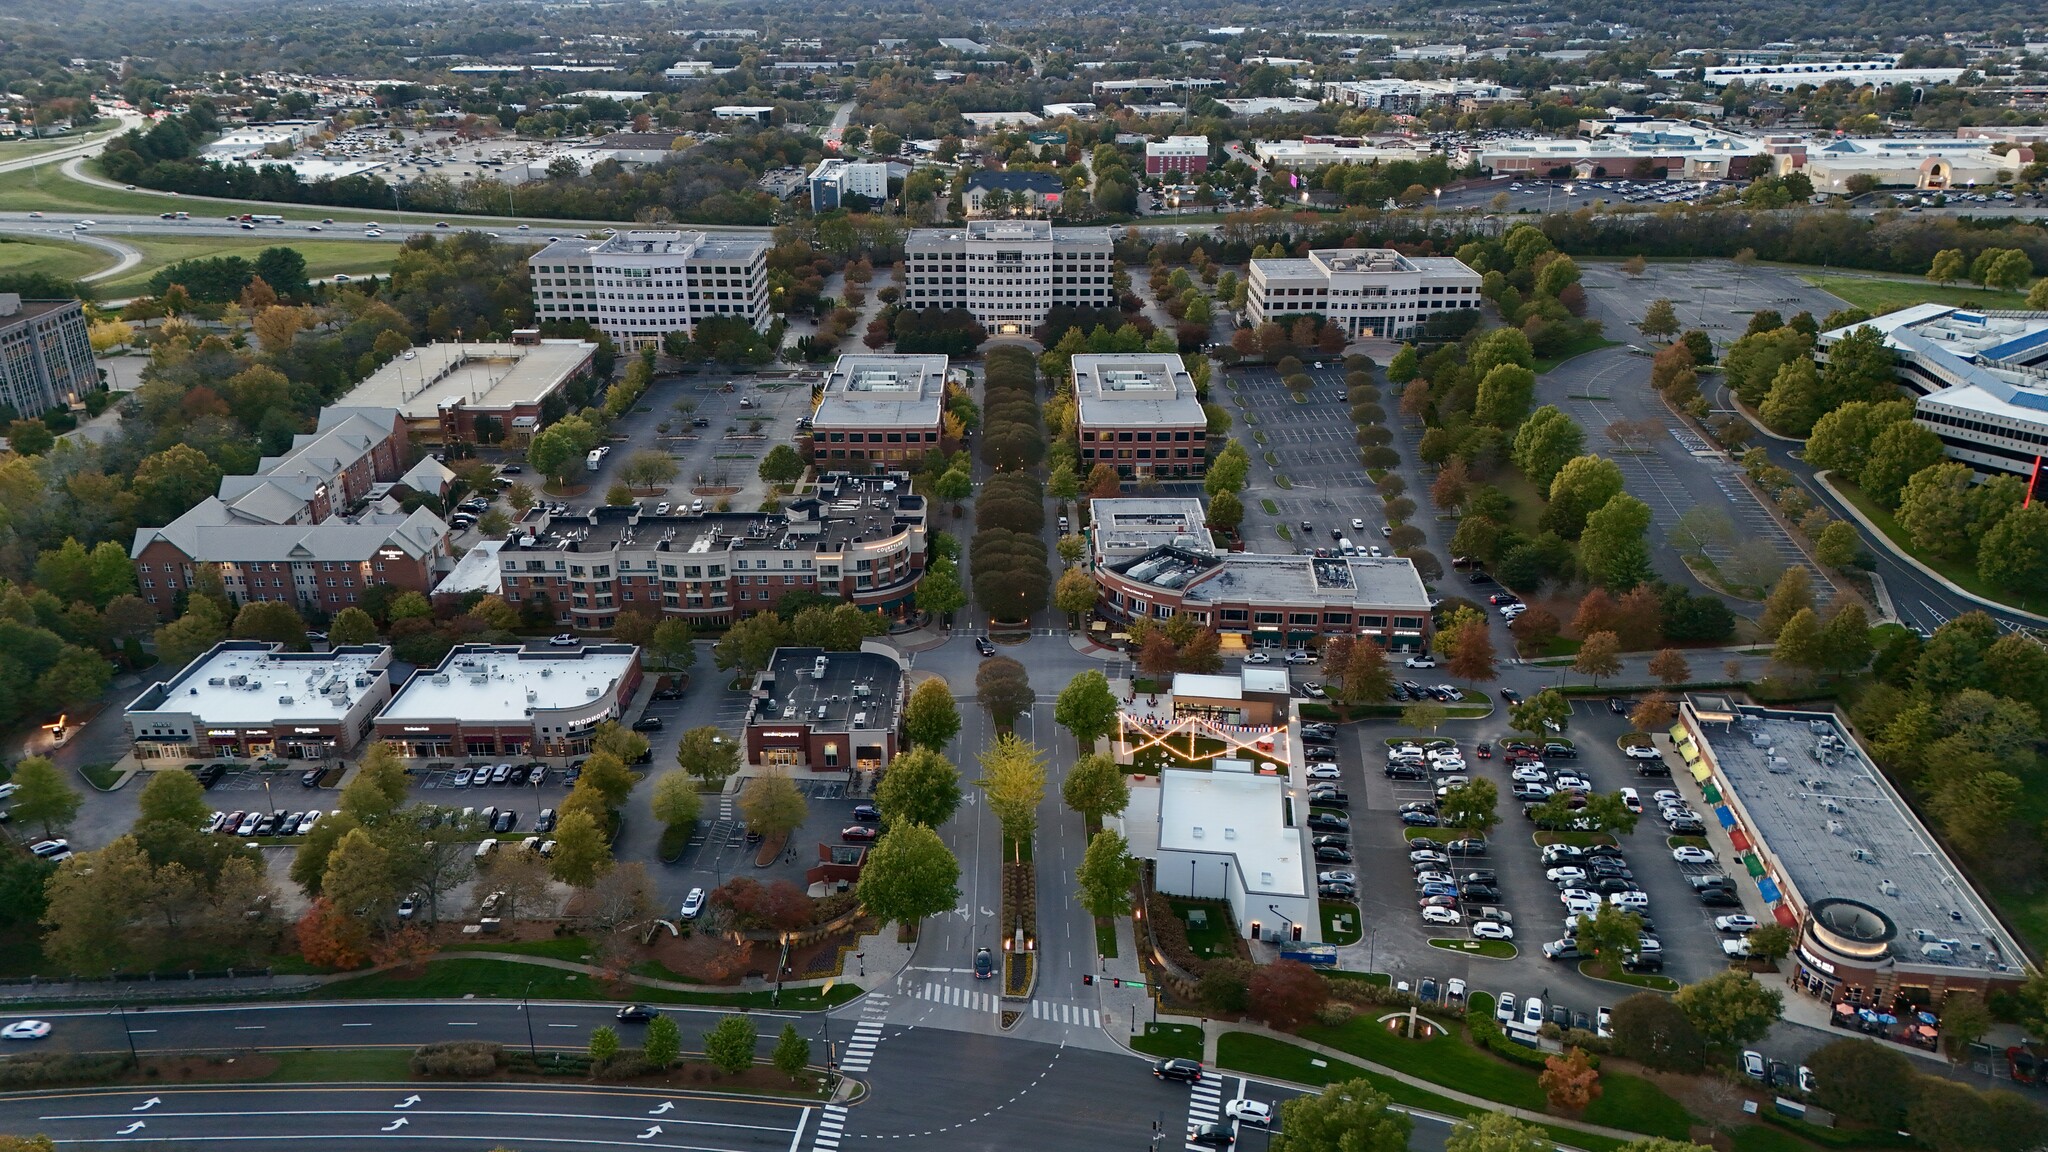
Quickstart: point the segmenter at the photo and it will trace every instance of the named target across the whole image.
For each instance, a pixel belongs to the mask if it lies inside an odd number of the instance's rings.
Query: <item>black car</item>
[[[1521,694],[1512,689],[1502,688],[1499,693],[1503,701],[1511,704],[1521,702],[1522,698]]]
[[[878,821],[881,817],[880,811],[874,804],[866,803],[856,804],[852,811],[852,818],[858,821]]]
[[[557,818],[556,811],[551,808],[541,809],[536,821],[535,832],[542,833],[553,831],[556,826]]]
[[[636,1004],[629,1004],[619,1009],[615,1015],[618,1020],[626,1022],[645,1022],[650,1021],[660,1015],[659,1010],[648,1005]]]
[[[1312,846],[1317,848],[1328,847],[1348,847],[1351,840],[1346,836],[1331,834],[1313,836]]]
[[[1204,1123],[1191,1127],[1186,1142],[1191,1145],[1206,1147],[1223,1148],[1231,1147],[1235,1140],[1234,1129],[1228,1123]]]
[[[1615,715],[1627,715],[1631,713],[1637,704],[1635,700],[1617,697],[1610,697],[1607,701],[1608,710]]]
[[[1709,907],[1741,907],[1740,897],[1734,891],[1716,888],[1699,891],[1698,896],[1701,905]]]
[[[681,700],[684,696],[684,690],[679,687],[664,687],[656,690],[652,696],[652,700]]]
[[[510,832],[516,827],[518,820],[518,813],[510,809],[500,810],[494,819],[492,826],[493,832],[502,834]]]
[[[1313,806],[1343,809],[1348,809],[1348,797],[1342,792],[1311,795],[1310,799]]]
[[[1663,965],[1661,953],[1629,953],[1624,955],[1623,967],[1630,972],[1661,972]]]
[[[1427,778],[1427,771],[1423,766],[1406,764],[1389,764],[1384,770],[1385,776],[1390,779],[1420,780]]]
[[[1488,849],[1487,841],[1482,838],[1469,838],[1451,841],[1443,850],[1449,855],[1455,856],[1464,855],[1468,856],[1479,855],[1484,855]]]
[[[1437,827],[1440,823],[1438,817],[1432,813],[1420,812],[1405,812],[1400,814],[1400,819],[1404,826],[1411,827]]]
[[[312,768],[303,773],[301,777],[302,787],[309,788],[317,787],[324,774],[324,770],[319,768]]]
[[[985,946],[978,949],[974,958],[974,979],[992,979],[994,965],[991,950]]]
[[[1701,821],[1686,819],[1672,822],[1667,830],[1674,835],[1704,835],[1704,825]]]
[[[1469,870],[1462,874],[1460,878],[1463,883],[1490,885],[1497,884],[1498,880],[1497,873],[1492,869]]]
[[[1467,903],[1480,904],[1497,904],[1503,902],[1499,888],[1483,884],[1462,884],[1459,890],[1460,895]]]
[[[1305,749],[1305,758],[1308,763],[1336,763],[1339,756],[1333,747],[1323,746],[1310,746]]]
[[[1200,1081],[1203,1077],[1202,1065],[1197,1061],[1185,1059],[1170,1059],[1156,1062],[1153,1068],[1153,1073],[1156,1078],[1187,1081],[1191,1083]]]
[[[976,637],[975,642],[977,650],[982,657],[991,657],[995,655],[996,651],[995,647],[991,641],[985,637]]]
[[[1356,899],[1356,887],[1348,883],[1319,883],[1318,888],[1319,896],[1334,899]]]
[[[1618,878],[1605,878],[1592,885],[1592,890],[1604,895],[1610,895],[1624,892],[1641,891],[1640,886],[1631,880]]]
[[[1542,746],[1542,754],[1544,759],[1577,759],[1579,754],[1575,746],[1556,742],[1549,742]]]
[[[1334,863],[1347,864],[1353,862],[1353,857],[1351,853],[1343,848],[1333,847],[1316,848],[1315,857],[1318,863]]]
[[[1394,685],[1390,690],[1390,697],[1396,701],[1410,701],[1411,695],[1406,688],[1400,685]]]
[[[634,731],[660,731],[664,725],[663,718],[656,716],[645,716],[631,724]]]
[[[1604,877],[1611,876],[1626,879],[1632,878],[1632,872],[1625,863],[1612,857],[1600,856],[1585,860],[1585,867],[1595,875]]]
[[[1581,851],[1580,856],[1587,858],[1606,858],[1619,860],[1625,856],[1622,849],[1613,845],[1600,844],[1586,847]]]
[[[1313,830],[1320,831],[1348,831],[1349,827],[1348,818],[1332,814],[1316,812],[1311,814],[1306,821],[1307,826]]]
[[[1309,794],[1312,803],[1317,804],[1331,803],[1340,804],[1348,800],[1348,795],[1344,790],[1334,787],[1319,787],[1310,789]]]

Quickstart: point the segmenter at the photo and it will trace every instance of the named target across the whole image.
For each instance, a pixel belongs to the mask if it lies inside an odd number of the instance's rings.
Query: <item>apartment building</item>
[[[980,170],[971,175],[962,196],[964,211],[970,218],[981,216],[993,210],[988,203],[991,195],[1000,192],[1001,211],[1023,211],[1052,214],[1059,210],[1066,187],[1058,175],[1045,172]]]
[[[905,305],[914,308],[965,308],[983,324],[990,335],[1026,335],[1042,324],[1051,307],[1109,308],[1114,302],[1112,242],[1107,228],[1056,228],[1042,220],[992,221],[969,221],[964,228],[916,230],[909,234],[904,250]]]
[[[398,412],[411,439],[423,444],[478,443],[480,427],[492,431],[492,442],[523,444],[540,428],[542,406],[577,379],[592,374],[597,344],[573,339],[542,339],[536,330],[517,330],[510,342],[447,342],[407,350],[361,382],[344,399],[343,404],[380,407]]]
[[[1085,473],[1099,463],[1111,463],[1125,479],[1200,476],[1206,472],[1207,420],[1189,373],[1179,355],[1151,353],[1079,354],[1072,359],[1081,470]]]
[[[18,293],[0,293],[0,401],[22,416],[34,418],[54,408],[66,407],[101,387],[81,303],[77,300],[24,301]]]
[[[1454,258],[1408,257],[1390,249],[1359,248],[1312,250],[1307,257],[1251,260],[1246,314],[1254,324],[1292,315],[1321,315],[1354,338],[1410,339],[1416,337],[1429,317],[1439,312],[1480,307],[1481,275]]]
[[[469,556],[434,593],[444,601],[475,591],[501,596],[517,608],[542,597],[550,618],[583,630],[609,629],[622,611],[678,616],[705,627],[720,627],[774,606],[787,594],[801,589],[895,616],[910,610],[912,595],[927,563],[926,501],[910,492],[907,475],[857,476],[825,473],[817,496],[792,500],[781,513],[654,513],[637,506],[599,508],[568,515],[530,514],[496,550],[496,568],[485,570]]]
[[[827,377],[812,422],[809,457],[820,467],[865,471],[914,465],[941,445],[948,360],[944,355],[843,354]]]
[[[1207,171],[1211,143],[1205,135],[1185,136],[1175,135],[1160,141],[1147,141],[1145,148],[1145,172],[1155,176],[1170,173],[1195,174]]]
[[[712,316],[740,318],[762,331],[770,324],[766,265],[767,240],[741,236],[715,236],[701,231],[631,230],[597,240],[575,237],[554,241],[529,259],[537,316],[540,322],[585,320],[625,351],[656,344],[670,331],[694,332],[697,322]]]
[[[600,644],[531,650],[515,645],[468,644],[455,647],[437,668],[414,673],[374,720],[375,735],[409,758],[528,756],[573,756],[588,753],[597,726],[620,719],[642,680],[640,649],[629,644]]]

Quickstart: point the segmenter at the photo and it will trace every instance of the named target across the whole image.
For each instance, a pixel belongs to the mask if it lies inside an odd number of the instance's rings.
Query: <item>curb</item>
[[[1832,483],[1830,470],[1821,470],[1814,473],[1814,478],[1840,506],[1894,558],[1912,567],[1956,596],[1991,609],[2048,625],[2048,617],[2009,605],[1987,599],[1960,587],[1918,559],[1905,552],[1872,522],[1855,503],[1847,499]]]

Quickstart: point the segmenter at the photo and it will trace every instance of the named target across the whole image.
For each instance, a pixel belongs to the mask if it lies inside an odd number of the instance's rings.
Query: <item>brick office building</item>
[[[919,465],[927,453],[941,447],[948,358],[943,355],[899,355],[849,354],[841,355],[824,384],[810,436],[811,457],[820,467],[861,471]]]
[[[745,757],[750,764],[820,772],[849,772],[851,779],[872,781],[896,754],[898,724],[905,697],[903,667],[899,657],[879,644],[857,652],[830,652],[815,648],[780,648],[773,653],[768,668],[756,676],[745,726]]]
[[[596,726],[608,720],[619,720],[642,680],[640,649],[630,644],[602,644],[529,650],[516,645],[469,644],[456,647],[436,669],[417,672],[374,720],[377,738],[392,743],[402,757],[423,758],[518,756],[573,756],[588,753]]]

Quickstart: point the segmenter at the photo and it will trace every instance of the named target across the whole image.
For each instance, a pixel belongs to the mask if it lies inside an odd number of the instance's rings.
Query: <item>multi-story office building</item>
[[[1110,308],[1115,302],[1111,238],[1107,228],[1055,228],[1043,220],[969,221],[964,228],[919,230],[910,233],[904,253],[905,305],[914,308],[965,308],[993,335],[1026,335],[1043,323],[1051,307]]]
[[[697,323],[708,317],[739,318],[764,331],[770,322],[766,266],[767,240],[740,236],[716,236],[699,231],[632,230],[598,240],[571,237],[555,241],[528,259],[539,321],[587,321],[625,351],[656,344],[670,331],[694,332]]]
[[[1181,357],[1170,353],[1077,354],[1072,360],[1081,469],[1084,473],[1098,463],[1111,463],[1126,480],[1151,476],[1201,476],[1206,470],[1207,418]]]
[[[469,644],[454,648],[436,670],[415,672],[373,722],[377,738],[392,744],[401,756],[416,758],[585,755],[598,725],[619,719],[643,678],[639,648],[624,643],[530,650],[517,645]]]
[[[1401,557],[1276,555],[1224,551],[1212,544],[1199,500],[1098,499],[1091,507],[1088,560],[1099,591],[1097,613],[1113,621],[1147,618],[1157,623],[1185,613],[1202,627],[1215,629],[1229,646],[1310,648],[1337,636],[1365,637],[1393,651],[1417,651],[1427,644],[1431,598],[1411,561]]]
[[[370,731],[374,716],[391,699],[390,648],[379,645],[346,646],[319,653],[288,651],[281,645],[251,640],[225,640],[166,680],[154,684],[128,705],[124,720],[139,760],[277,756],[288,759],[323,759],[349,753]]]
[[[1162,175],[1168,173],[1201,173],[1207,170],[1210,145],[1207,136],[1170,136],[1162,141],[1147,141],[1145,149],[1145,167],[1147,175]]]
[[[948,359],[943,355],[843,354],[826,380],[811,428],[811,459],[821,467],[859,471],[915,465],[941,444]]]
[[[36,417],[51,409],[68,406],[101,387],[88,335],[88,326],[79,300],[25,301],[17,293],[0,293],[0,401],[24,417]]]
[[[887,200],[889,165],[883,162],[857,162],[839,158],[826,158],[808,176],[811,206],[814,213],[826,211],[840,207],[848,195],[858,195],[877,205]]]
[[[1391,249],[1331,249],[1311,251],[1306,258],[1256,259],[1250,262],[1247,314],[1254,324],[1292,315],[1320,315],[1343,328],[1348,336],[1408,339],[1417,336],[1430,316],[1440,311],[1478,308],[1482,276],[1454,258],[1407,257]]]
[[[812,592],[896,616],[906,611],[926,564],[926,505],[902,475],[856,477],[827,472],[816,496],[792,500],[782,513],[650,513],[637,506],[602,508],[564,517],[532,512],[507,542],[489,541],[470,554],[435,593],[443,600],[476,591],[501,596],[517,608],[542,597],[549,618],[584,629],[609,629],[621,612],[675,615],[706,627],[720,627],[773,606],[793,590]],[[477,555],[494,549],[494,562]]]

